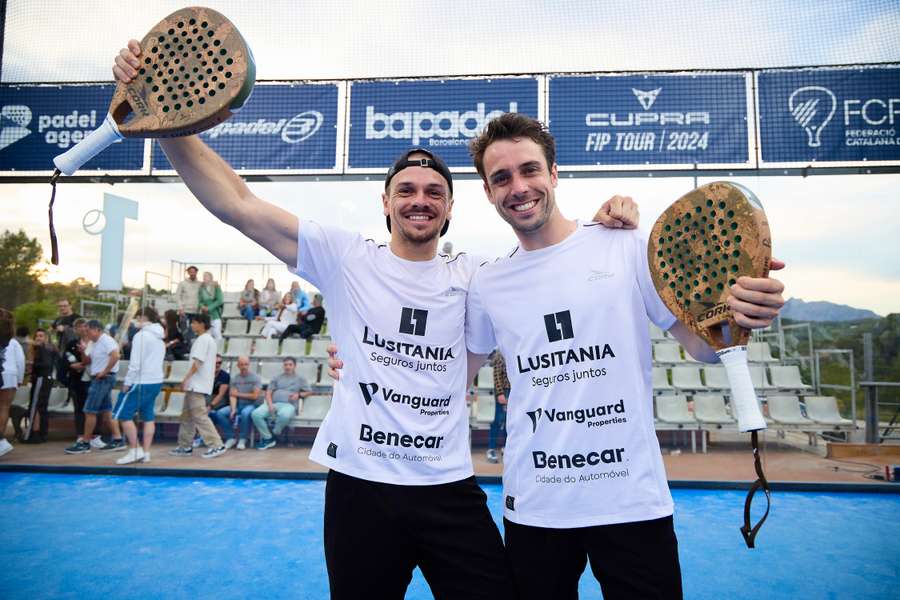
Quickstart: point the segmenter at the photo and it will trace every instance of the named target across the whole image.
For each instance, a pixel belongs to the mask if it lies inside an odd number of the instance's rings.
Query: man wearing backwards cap
[[[485,495],[474,480],[469,446],[468,411],[465,402],[467,367],[464,333],[466,294],[470,278],[480,261],[462,253],[453,258],[436,254],[439,237],[447,231],[453,207],[453,179],[445,163],[432,152],[417,147],[404,153],[388,171],[381,203],[391,237],[389,244],[378,244],[355,233],[297,217],[256,197],[229,165],[196,136],[159,140],[164,151],[196,198],[220,220],[239,229],[320,289],[329,300],[330,331],[348,364],[334,388],[333,402],[316,438],[310,458],[330,468],[326,489],[324,535],[331,598],[403,598],[415,567],[420,567],[436,598],[508,598],[512,585],[500,536],[486,506]],[[141,49],[133,39],[117,58],[113,74],[126,83],[135,76]],[[623,225],[607,213],[622,210],[621,198],[607,204],[603,220]],[[626,203],[625,211],[634,220],[634,207]]]

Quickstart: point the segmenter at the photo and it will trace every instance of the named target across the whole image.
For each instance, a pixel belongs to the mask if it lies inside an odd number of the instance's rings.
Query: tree
[[[0,306],[10,309],[14,308],[20,304],[33,300],[38,296],[41,285],[39,280],[46,270],[36,268],[43,256],[42,247],[36,238],[29,238],[23,230],[16,232],[6,230],[0,237]]]

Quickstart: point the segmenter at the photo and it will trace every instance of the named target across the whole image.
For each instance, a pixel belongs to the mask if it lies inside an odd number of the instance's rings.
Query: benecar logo
[[[425,335],[428,311],[423,309],[415,309],[404,307],[402,308],[399,332],[401,333],[421,336]]]
[[[561,312],[544,315],[544,320],[547,334],[549,342],[554,342],[573,338],[574,336],[570,311],[566,310]]]

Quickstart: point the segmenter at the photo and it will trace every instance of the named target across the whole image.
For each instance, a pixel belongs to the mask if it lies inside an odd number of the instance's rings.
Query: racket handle
[[[759,406],[749,371],[746,346],[735,346],[718,351],[717,354],[725,368],[732,392],[731,401],[734,415],[738,422],[738,427],[741,432],[747,432],[766,429],[767,427]]]
[[[108,113],[101,126],[92,132],[72,148],[66,152],[55,157],[53,161],[57,169],[68,176],[73,174],[91,159],[113,143],[120,142],[123,138],[111,115]]]

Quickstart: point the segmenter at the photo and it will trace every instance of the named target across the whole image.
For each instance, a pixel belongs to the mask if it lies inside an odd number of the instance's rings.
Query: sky
[[[205,2],[232,18],[253,47],[261,78],[319,79],[612,70],[772,67],[900,60],[900,3],[896,2],[593,2],[589,1],[391,2],[267,2],[265,12],[244,2]],[[885,314],[900,310],[900,175],[829,176],[737,178],[764,202],[773,232],[773,254],[789,264],[778,276],[787,286],[786,296],[847,304]],[[48,268],[48,280],[99,279],[100,237],[87,234],[80,225],[86,212],[102,207],[104,192],[139,201],[139,220],[127,222],[124,279],[127,285],[142,285],[146,271],[169,274],[171,260],[200,263],[277,262],[269,254],[207,213],[180,183],[170,184],[71,184],[58,187],[56,215],[63,265]],[[8,1],[2,81],[109,81],[111,59],[129,37],[138,37],[167,12],[179,8],[182,2],[30,2]],[[307,218],[339,225],[378,239],[388,238],[380,212],[380,181],[251,183],[256,194]],[[562,178],[556,195],[565,216],[589,219],[598,205],[615,193],[633,196],[642,209],[642,229],[648,230],[662,209],[694,186],[693,178]],[[491,257],[514,246],[513,234],[490,207],[477,180],[467,179],[456,182],[454,218],[448,237],[457,249]],[[49,249],[46,220],[49,185],[0,184],[3,229],[24,229]],[[225,288],[237,290],[248,276],[260,277],[262,270],[230,267]],[[284,290],[291,275],[281,266],[271,272]],[[52,48],[32,42],[37,38],[59,40]],[[90,36],[71,25],[90,21]],[[164,277],[149,275],[153,287],[164,287]]]

